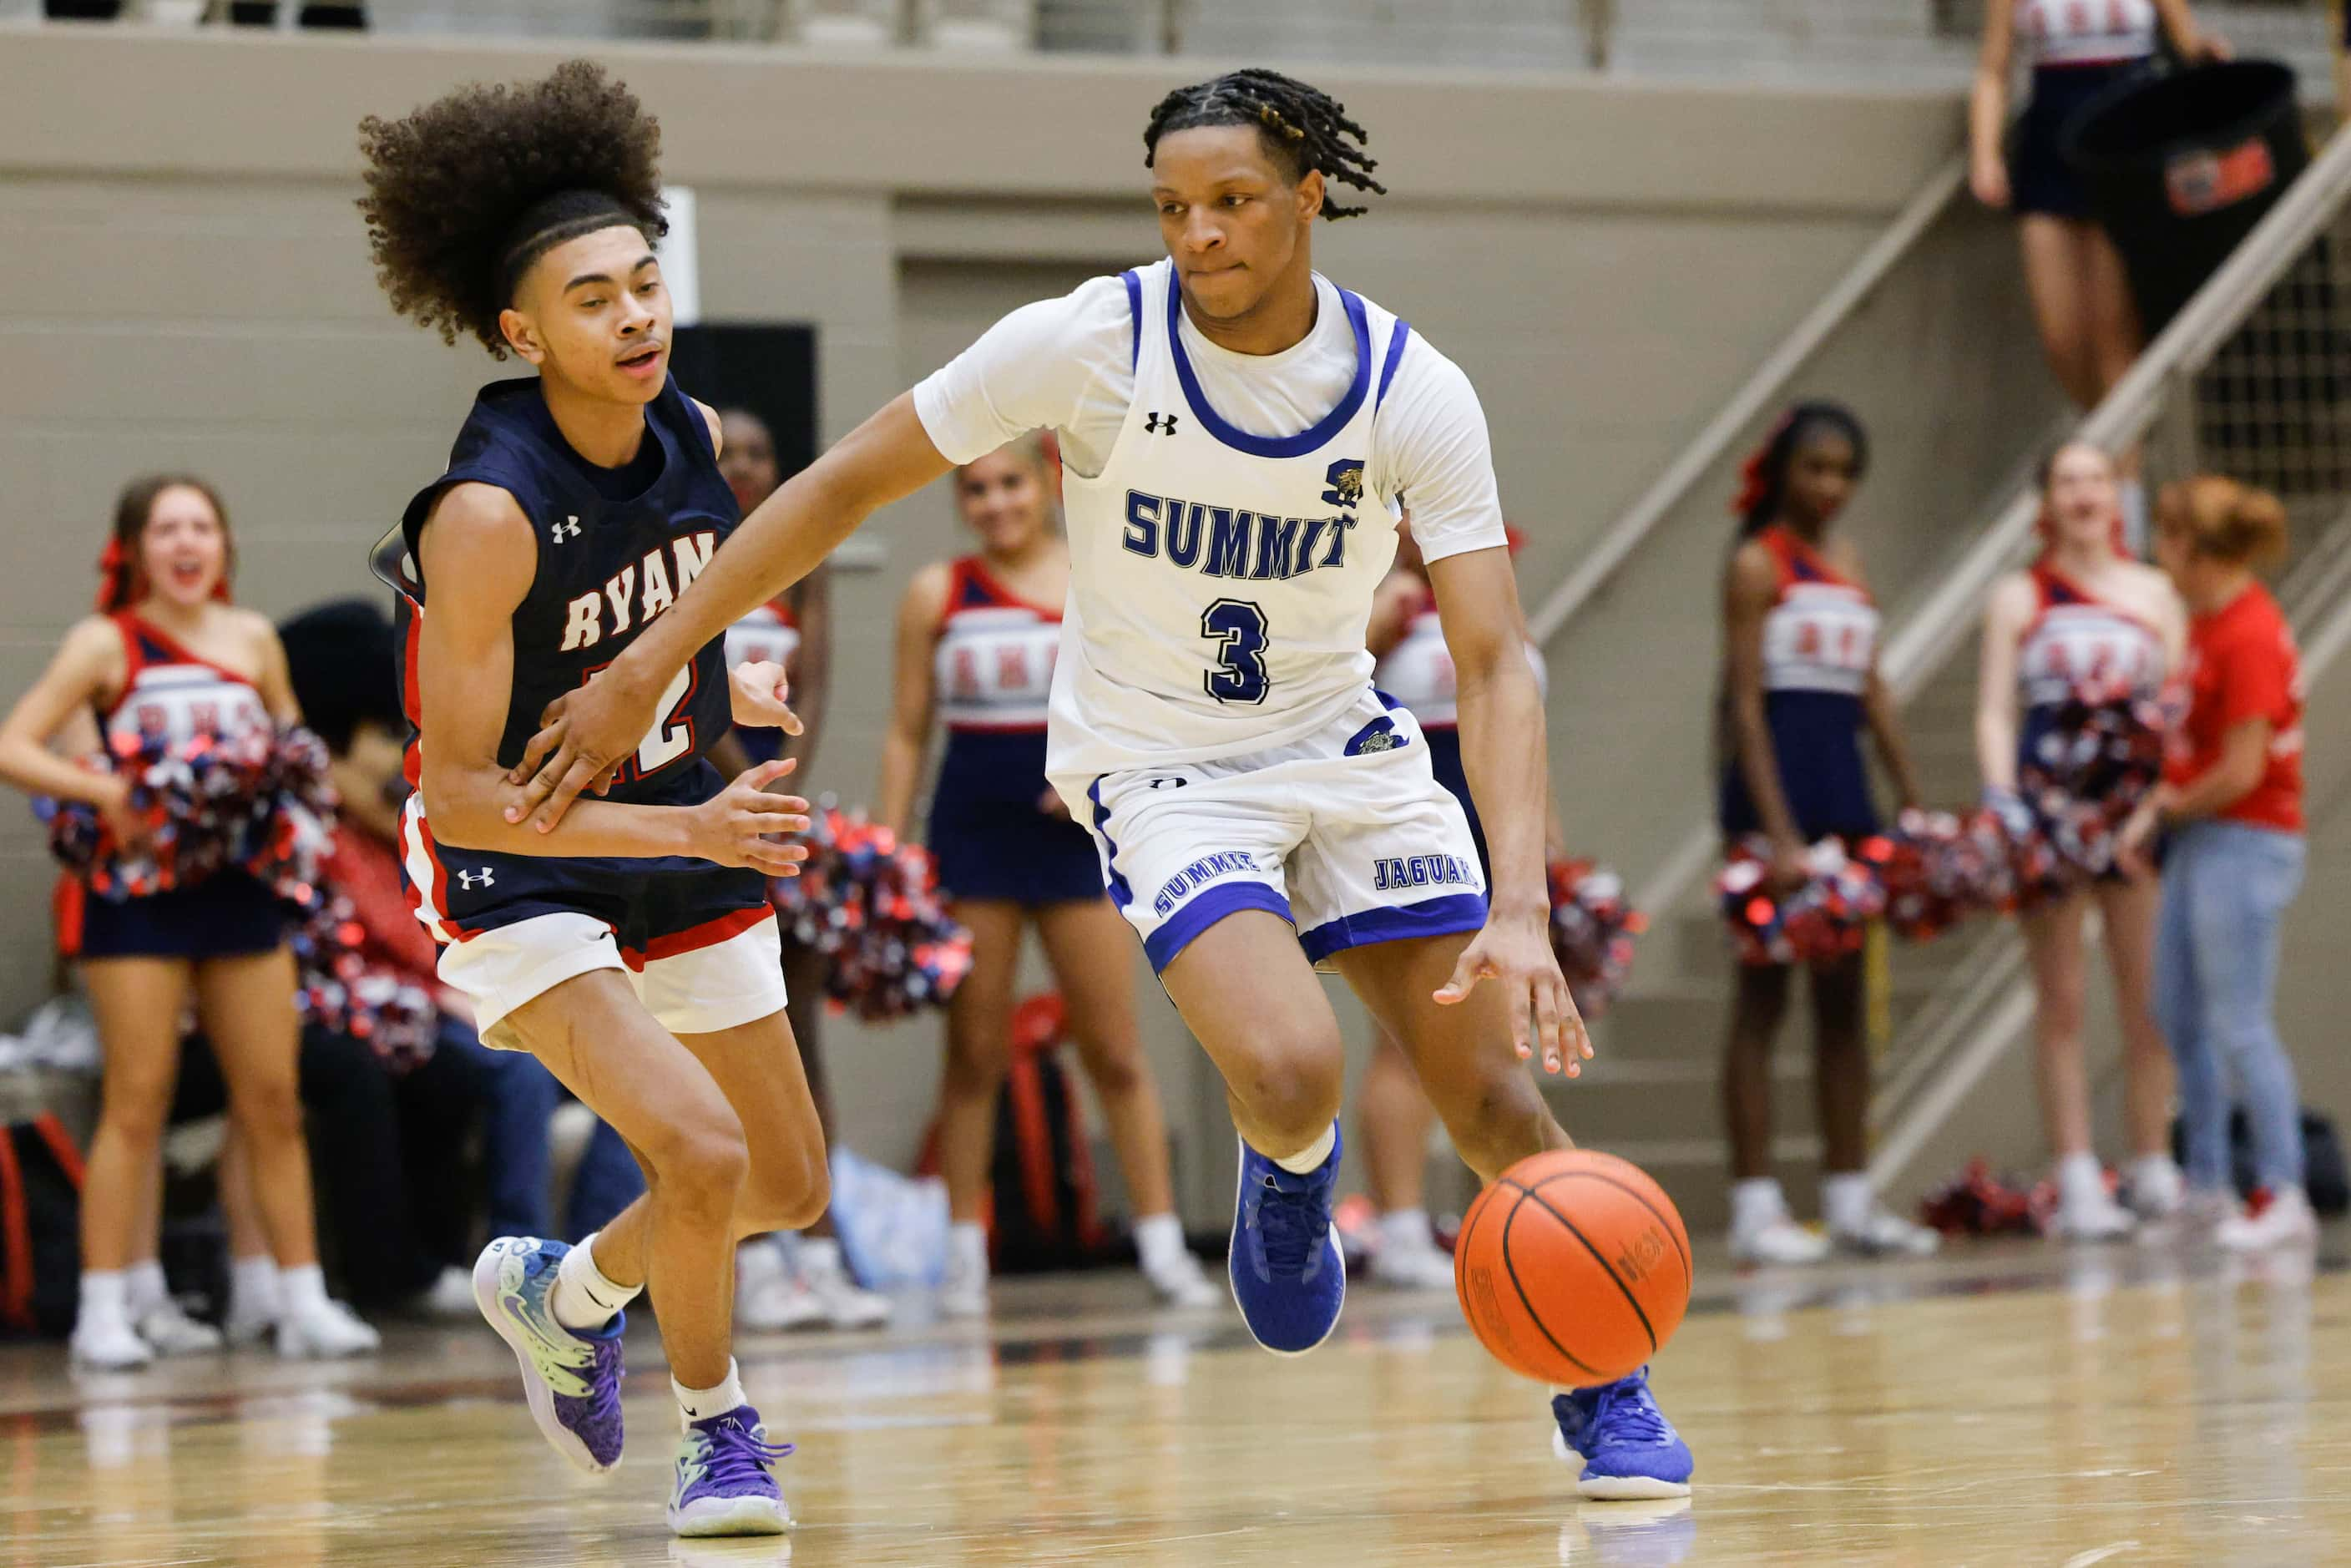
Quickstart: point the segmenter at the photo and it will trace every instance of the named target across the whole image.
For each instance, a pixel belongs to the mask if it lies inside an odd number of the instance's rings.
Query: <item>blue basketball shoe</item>
[[[521,1370],[529,1407],[543,1436],[574,1466],[593,1475],[607,1472],[621,1459],[623,1436],[620,1395],[624,1314],[618,1313],[600,1331],[571,1330],[556,1320],[549,1300],[560,1260],[570,1249],[563,1242],[527,1238],[499,1238],[484,1249],[473,1270],[474,1296],[484,1317],[513,1350]]]
[[[787,1532],[793,1521],[770,1467],[793,1451],[791,1444],[769,1445],[758,1411],[747,1405],[689,1424],[680,1445],[668,1520],[674,1532],[682,1537],[772,1535]]]
[[[1583,1497],[1598,1500],[1657,1499],[1687,1496],[1694,1463],[1691,1453],[1659,1410],[1649,1390],[1646,1368],[1616,1383],[1555,1395],[1551,1406],[1557,1423],[1553,1437],[1554,1454],[1564,1462],[1584,1461],[1577,1489]]]
[[[1342,1152],[1335,1123],[1332,1152],[1321,1166],[1305,1176],[1290,1173],[1241,1141],[1237,1211],[1228,1254],[1228,1273],[1233,1294],[1250,1333],[1263,1347],[1278,1354],[1301,1355],[1320,1344],[1334,1329],[1345,1294],[1345,1266],[1332,1227],[1332,1197]]]

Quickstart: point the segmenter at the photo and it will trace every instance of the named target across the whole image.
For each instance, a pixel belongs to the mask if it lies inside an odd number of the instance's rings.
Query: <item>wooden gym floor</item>
[[[632,1337],[631,1458],[602,1484],[578,1478],[535,1435],[506,1349],[482,1326],[394,1328],[379,1359],[320,1367],[250,1353],[130,1376],[70,1376],[52,1346],[0,1349],[0,1568],[80,1565],[549,1564],[1598,1564],[1759,1563],[2282,1565],[2351,1563],[2351,1293],[2343,1238],[2330,1235],[2318,1265],[2232,1262],[2199,1249],[1975,1244],[1930,1262],[1740,1277],[1701,1248],[1698,1301],[1656,1376],[1664,1403],[1698,1454],[1698,1490],[1687,1503],[1581,1504],[1549,1450],[1544,1395],[1486,1362],[1446,1298],[1356,1291],[1336,1339],[1307,1359],[1280,1362],[1248,1345],[1231,1313],[1153,1314],[1129,1274],[1011,1282],[999,1289],[996,1327],[906,1325],[878,1336],[765,1336],[738,1346],[752,1396],[801,1450],[781,1471],[801,1526],[788,1542],[674,1543],[662,1522],[674,1418],[652,1333]]]

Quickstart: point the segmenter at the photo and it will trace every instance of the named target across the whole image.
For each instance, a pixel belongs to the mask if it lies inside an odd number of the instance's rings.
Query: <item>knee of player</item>
[[[1525,1070],[1513,1060],[1509,1065],[1478,1074],[1464,1086],[1466,1091],[1452,1097],[1453,1103],[1437,1103],[1448,1133],[1463,1160],[1482,1175],[1497,1172],[1546,1146],[1543,1133],[1546,1115],[1540,1092]]]
[[[822,1150],[806,1150],[765,1163],[753,1171],[737,1208],[739,1231],[747,1235],[805,1229],[821,1218],[830,1205],[830,1174]]]
[[[748,1176],[750,1161],[743,1129],[731,1109],[721,1103],[684,1118],[657,1146],[645,1151],[657,1183],[691,1201],[719,1204],[731,1210]]]
[[[1122,1100],[1134,1094],[1144,1085],[1145,1068],[1139,1042],[1127,1040],[1106,1046],[1088,1046],[1081,1049],[1083,1065],[1098,1097],[1105,1101]]]
[[[299,1137],[301,1133],[303,1110],[297,1080],[290,1076],[257,1084],[242,1085],[231,1092],[229,1111],[231,1119],[240,1132],[249,1136],[266,1138]]]
[[[100,1125],[106,1130],[141,1147],[160,1143],[166,1127],[172,1097],[172,1087],[167,1081],[108,1083],[100,1107]]]
[[[992,1098],[1004,1079],[1008,1062],[1008,1042],[999,1038],[977,1040],[967,1038],[950,1041],[943,1071],[943,1088],[950,1098]]]

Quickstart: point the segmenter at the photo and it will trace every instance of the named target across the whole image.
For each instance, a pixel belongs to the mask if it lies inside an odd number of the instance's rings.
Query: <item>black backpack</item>
[[[31,1120],[0,1126],[0,1338],[35,1336],[62,1339],[70,1332],[78,1305],[79,1261],[78,1211],[83,1168],[81,1156],[57,1116],[45,1113]]]
[[[2305,1107],[2299,1114],[2304,1147],[2304,1189],[2314,1210],[2324,1217],[2340,1216],[2351,1207],[2351,1166],[2346,1166],[2346,1154],[2331,1117]],[[2248,1114],[2240,1104],[2231,1108],[2229,1127],[2231,1182],[2239,1197],[2251,1197],[2257,1186]],[[2184,1128],[2175,1118],[2173,1132],[2174,1157],[2184,1158]]]

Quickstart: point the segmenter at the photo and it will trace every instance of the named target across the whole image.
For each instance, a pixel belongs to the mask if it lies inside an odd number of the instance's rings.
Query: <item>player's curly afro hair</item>
[[[653,241],[667,232],[658,175],[659,126],[628,89],[589,61],[574,59],[537,82],[467,85],[395,120],[370,115],[359,126],[367,194],[357,203],[367,225],[377,277],[395,310],[455,343],[460,331],[469,333],[498,358],[507,350],[497,319],[528,267],[551,247],[601,228],[631,224]]]

